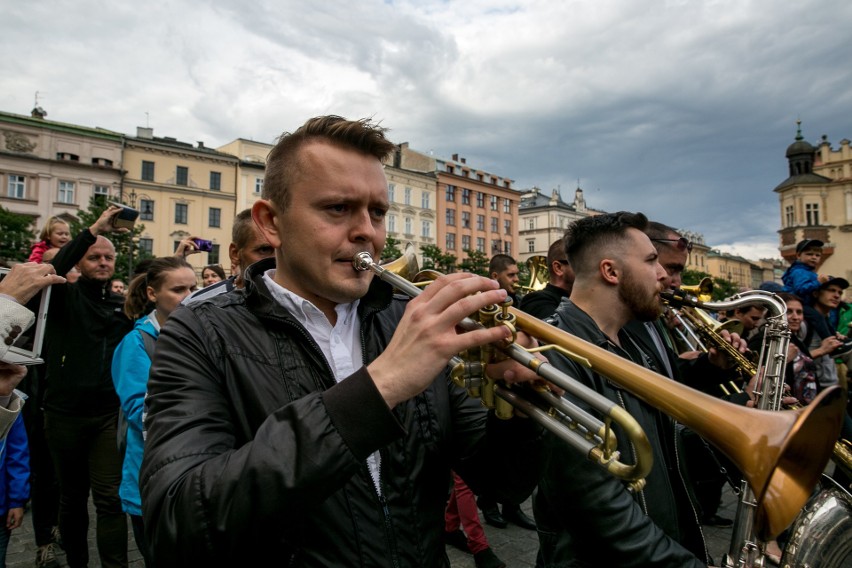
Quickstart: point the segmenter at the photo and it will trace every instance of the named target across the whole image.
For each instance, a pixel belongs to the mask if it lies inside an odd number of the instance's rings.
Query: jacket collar
[[[246,269],[246,273],[244,293],[247,307],[253,312],[261,316],[266,315],[276,317],[292,318],[291,313],[275,300],[263,280],[263,275],[266,271],[276,268],[275,258],[267,258],[253,264]],[[361,318],[374,312],[383,310],[390,305],[393,295],[392,287],[378,278],[374,277],[366,294],[361,300],[358,307],[358,313]]]

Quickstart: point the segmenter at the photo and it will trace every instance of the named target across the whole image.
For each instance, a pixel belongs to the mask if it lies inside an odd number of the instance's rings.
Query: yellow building
[[[762,280],[755,281],[752,268],[753,263],[745,258],[720,252],[712,249],[706,253],[706,269],[702,270],[715,278],[721,278],[733,282],[735,286],[742,290],[746,290],[756,288]]]
[[[414,247],[421,267],[423,261],[421,247],[425,245],[437,245],[436,197],[437,179],[435,172],[436,164],[435,159],[423,154],[416,154],[408,150],[408,144],[399,145],[392,158],[391,162],[385,165],[385,173],[388,180],[388,196],[389,208],[386,218],[387,235],[401,242],[401,248],[410,242]],[[418,169],[406,169],[413,165]],[[406,162],[409,158],[413,163]]]
[[[237,213],[251,207],[257,199],[260,199],[262,192],[267,158],[274,145],[239,138],[216,149],[221,152],[232,155],[238,158],[236,178],[236,205],[235,209]]]
[[[786,155],[789,165],[789,176],[773,190],[778,194],[781,220],[780,238],[781,242],[780,250],[783,257],[789,262],[794,261],[796,244],[803,239],[817,239],[824,242],[822,265],[817,268],[818,272],[852,279],[852,152],[849,139],[841,140],[839,149],[833,149],[824,135],[819,146],[815,147],[803,139],[800,124],[794,143],[787,148]]]
[[[107,200],[116,198],[120,193],[122,164],[122,134],[99,128],[90,128],[48,120],[42,108],[35,108],[30,117],[0,111],[0,205],[13,212],[30,216],[39,231],[48,218],[55,215],[69,219],[76,218],[79,211],[87,209],[93,195],[103,196]]]
[[[212,240],[213,252],[190,255],[188,259],[198,270],[206,264],[222,264],[227,273],[231,268],[227,252],[235,211],[237,169],[239,160],[235,157],[206,147],[200,141],[196,146],[169,138],[154,137],[153,129],[138,127],[136,137],[126,137],[124,155],[125,180],[121,198],[124,203],[140,210],[139,223],[145,226],[138,243],[138,248],[156,256],[172,255],[179,240],[189,236]]]

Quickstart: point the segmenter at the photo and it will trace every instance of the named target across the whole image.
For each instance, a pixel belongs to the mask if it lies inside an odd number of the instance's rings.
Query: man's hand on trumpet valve
[[[712,346],[708,352],[708,358],[711,364],[724,369],[729,369],[735,366],[735,362],[725,353]],[[748,344],[746,340],[742,338],[737,333],[733,333],[723,329],[718,332],[721,337],[730,344],[738,351],[743,354],[748,353]]]
[[[509,338],[511,333],[504,325],[464,332],[457,330],[457,326],[464,318],[488,305],[501,303],[506,297],[505,290],[500,289],[495,281],[467,273],[455,273],[441,276],[423,290],[421,294],[409,302],[388,346],[367,368],[380,394],[391,407],[422,392],[444,368],[450,359],[464,350]],[[504,372],[510,371],[508,365]]]

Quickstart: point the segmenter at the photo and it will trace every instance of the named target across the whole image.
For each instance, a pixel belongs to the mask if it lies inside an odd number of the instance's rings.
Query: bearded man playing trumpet
[[[607,379],[559,354],[548,354],[551,363],[626,409],[641,424],[653,448],[654,464],[643,489],[631,493],[621,482],[555,442],[548,447],[546,464],[534,505],[541,543],[540,566],[575,566],[698,567],[710,562],[676,455],[674,421]],[[668,274],[660,263],[657,250],[647,235],[648,221],[643,214],[622,212],[579,219],[568,228],[565,237],[567,255],[576,275],[571,298],[560,305],[554,319],[556,326],[628,360],[665,375],[666,369],[659,359],[667,354],[655,354],[650,346],[624,327],[631,321],[652,322],[662,314],[662,303],[659,295],[666,285]],[[616,428],[621,456],[631,456],[633,451],[624,432]],[[738,349],[746,348],[734,337]],[[666,357],[672,366],[675,360]]]

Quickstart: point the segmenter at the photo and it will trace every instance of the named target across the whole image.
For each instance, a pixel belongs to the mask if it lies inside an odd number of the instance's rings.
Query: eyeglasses
[[[693,244],[686,237],[681,237],[677,239],[671,239],[655,238],[649,239],[655,242],[659,242],[674,243],[670,246],[673,246],[679,250],[683,251],[692,252]]]

